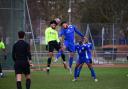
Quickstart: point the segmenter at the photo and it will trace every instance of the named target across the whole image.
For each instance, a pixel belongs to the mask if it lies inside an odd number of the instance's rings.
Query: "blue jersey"
[[[79,56],[79,60],[80,58],[84,58],[85,60],[86,53],[85,55],[86,47],[87,46],[81,45],[77,45],[76,44],[75,49],[77,52]]]
[[[92,55],[91,51],[93,50],[93,45],[91,43],[87,43],[82,45],[77,44],[75,47],[76,52],[77,51],[79,58],[77,61],[77,63],[83,64],[81,63],[88,63],[86,64],[91,63],[92,63]]]
[[[86,59],[86,53],[85,55],[86,49],[87,49],[85,45],[81,45],[77,44],[75,47],[75,49],[77,52],[79,57],[78,61],[85,61]]]
[[[64,45],[65,45],[67,50],[71,52],[75,52],[75,43],[74,45],[75,37],[75,33],[76,33],[82,37],[83,37],[85,36],[81,33],[79,31],[74,25],[69,25],[68,28],[64,29],[64,28],[61,29],[59,35],[60,37],[64,36]]]
[[[64,41],[65,41],[69,42],[74,43],[75,37],[74,33],[76,33],[80,36],[83,37],[85,36],[81,33],[79,31],[74,25],[69,25],[68,28],[64,29],[64,28],[61,29],[59,35],[60,37],[64,36]]]
[[[93,46],[92,43],[85,43],[84,45],[86,48],[85,55],[86,53],[86,59],[92,59],[92,55],[91,51],[93,50]]]

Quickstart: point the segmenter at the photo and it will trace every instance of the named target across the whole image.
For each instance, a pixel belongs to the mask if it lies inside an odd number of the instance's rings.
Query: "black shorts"
[[[30,66],[28,61],[16,61],[14,65],[15,73],[16,74],[26,74],[24,75],[30,74]]]
[[[61,45],[56,41],[50,41],[48,44],[49,48],[49,52],[53,52],[54,50],[55,48],[58,52],[61,47]]]

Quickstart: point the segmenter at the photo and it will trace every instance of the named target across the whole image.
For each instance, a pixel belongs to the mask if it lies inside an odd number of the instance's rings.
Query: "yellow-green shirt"
[[[1,40],[0,45],[0,49],[5,49],[5,46],[3,42]]]
[[[56,40],[58,43],[59,41],[58,32],[54,29],[51,28],[51,27],[47,27],[49,28],[46,28],[45,33],[45,41],[47,45],[48,43],[48,42]]]

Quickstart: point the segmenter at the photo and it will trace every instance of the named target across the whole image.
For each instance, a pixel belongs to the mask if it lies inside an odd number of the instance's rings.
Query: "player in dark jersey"
[[[19,31],[18,34],[19,40],[13,45],[12,54],[13,59],[14,63],[14,67],[16,76],[16,79],[17,89],[22,89],[21,83],[22,75],[23,74],[25,75],[26,81],[26,89],[30,89],[31,82],[30,75],[30,66],[32,66],[31,55],[30,49],[30,45],[24,40],[25,32],[23,31]]]

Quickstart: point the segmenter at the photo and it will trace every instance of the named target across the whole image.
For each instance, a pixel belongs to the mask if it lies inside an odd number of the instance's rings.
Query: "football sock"
[[[58,58],[62,55],[62,51],[59,51],[56,55],[56,59],[60,59]]]
[[[31,81],[30,79],[26,79],[26,89],[30,89]]]
[[[22,89],[21,82],[22,81],[17,81],[17,89]]]
[[[73,61],[73,57],[70,57],[69,60],[69,68],[72,68]]]
[[[75,67],[74,74],[74,78],[77,79],[77,74],[78,76],[77,72],[78,74],[78,69],[79,68]]]
[[[96,79],[96,75],[94,69],[93,68],[89,68],[91,72],[91,76],[95,79]]]
[[[49,73],[51,61],[52,58],[48,58],[47,63],[47,73]]]
[[[65,59],[65,54],[63,53],[61,55],[63,62],[67,61]]]
[[[77,77],[79,77],[82,67],[83,66],[79,67],[77,73]]]
[[[47,65],[47,67],[50,67],[51,61],[52,58],[48,58]]]

